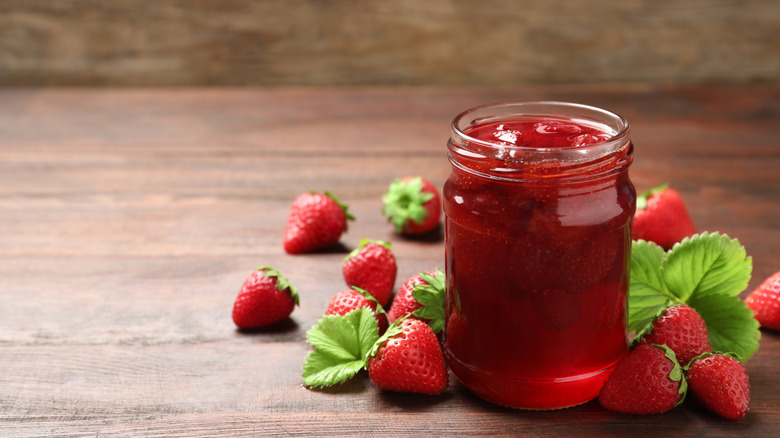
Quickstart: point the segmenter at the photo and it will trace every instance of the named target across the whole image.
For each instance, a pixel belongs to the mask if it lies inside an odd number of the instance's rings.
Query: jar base
[[[615,364],[606,368],[588,374],[554,379],[527,379],[511,377],[504,374],[487,372],[461,362],[445,349],[445,357],[448,365],[459,381],[477,396],[489,402],[506,407],[523,410],[556,410],[572,407],[586,403],[598,397],[600,391],[604,383],[613,370]]]

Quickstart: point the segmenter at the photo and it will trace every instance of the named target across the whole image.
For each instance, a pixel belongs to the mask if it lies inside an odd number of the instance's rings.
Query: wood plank
[[[477,5],[469,2],[438,0],[422,2],[399,0],[376,2],[365,0],[296,0],[285,2],[246,2],[239,0],[114,0],[109,4],[99,0],[6,0],[0,4],[0,85],[165,86],[200,85],[516,85],[534,83],[569,83],[647,81],[665,83],[777,81],[780,61],[776,55],[780,17],[774,2],[761,0],[632,1],[546,2],[501,0]]]

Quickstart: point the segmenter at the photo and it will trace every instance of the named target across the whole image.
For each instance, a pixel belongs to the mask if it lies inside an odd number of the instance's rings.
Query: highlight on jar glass
[[[523,409],[558,409],[594,400],[615,364],[628,353],[627,326],[628,269],[631,245],[630,222],[635,210],[636,193],[628,174],[633,154],[628,122],[618,115],[595,107],[563,102],[496,103],[467,110],[453,119],[448,155],[453,169],[444,187],[447,287],[444,350],[448,365],[459,380],[475,394],[493,403]]]

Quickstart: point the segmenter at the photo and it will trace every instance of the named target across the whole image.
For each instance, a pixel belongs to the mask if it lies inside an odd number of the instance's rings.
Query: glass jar
[[[626,336],[628,271],[631,241],[630,223],[635,210],[636,193],[627,173],[634,154],[627,121],[616,114],[594,107],[562,102],[497,103],[467,110],[453,119],[451,139],[448,144],[452,172],[444,187],[447,289],[446,304],[447,320],[443,341],[447,364],[460,381],[478,396],[501,405],[526,409],[556,409],[584,403],[595,398],[612,368],[629,350]]]

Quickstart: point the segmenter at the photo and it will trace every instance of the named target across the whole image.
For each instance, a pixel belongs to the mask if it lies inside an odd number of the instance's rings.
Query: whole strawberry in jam
[[[683,365],[687,364],[695,357],[703,353],[712,351],[710,344],[705,323],[697,311],[686,305],[668,307],[655,319],[647,332],[639,335],[639,344],[665,344],[675,352],[678,362]]]
[[[386,314],[382,306],[365,290],[353,286],[353,289],[346,289],[339,292],[331,299],[325,313],[327,315],[344,315],[356,309],[364,307],[370,309],[374,314],[378,324],[380,334],[384,333],[388,326],[388,322]]]
[[[780,272],[777,272],[764,281],[753,291],[746,297],[745,304],[755,313],[755,319],[759,322],[762,327],[775,330],[780,330]]]
[[[300,254],[330,246],[338,242],[341,236],[347,229],[347,221],[355,218],[348,212],[348,208],[330,193],[322,193],[312,192],[301,194],[293,200],[287,222],[284,235],[284,250],[290,254]]]
[[[601,405],[607,409],[623,413],[638,414],[656,414],[668,411],[680,403],[684,398],[687,387],[682,368],[677,361],[673,351],[665,346],[645,344],[639,346],[617,364],[605,383],[598,398]]]
[[[280,321],[288,317],[299,302],[299,296],[295,287],[276,269],[266,266],[261,266],[245,280],[234,303],[232,314],[233,321],[240,328],[247,329],[263,327]]]
[[[637,197],[637,209],[632,221],[632,240],[644,240],[654,242],[666,250],[670,249],[678,242],[696,233],[696,229],[689,215],[686,207],[679,193],[665,184],[647,191]]]
[[[383,205],[382,212],[395,227],[397,232],[404,235],[418,235],[426,233],[434,229],[439,225],[441,212],[441,196],[434,185],[421,177],[405,177],[394,180],[390,185],[387,192],[383,197]]]
[[[390,243],[376,240],[362,239],[359,247],[352,251],[342,262],[342,272],[347,286],[356,286],[367,291],[383,306],[387,305],[393,292],[397,273],[397,266],[395,258],[392,252]]]
[[[378,340],[376,346],[369,356],[367,367],[370,379],[380,388],[393,391],[419,393],[433,395],[442,393],[448,386],[448,374],[442,351],[436,336],[428,325],[418,319],[404,319],[399,325],[395,325],[388,330],[389,337]],[[400,330],[393,330],[397,326]]]

